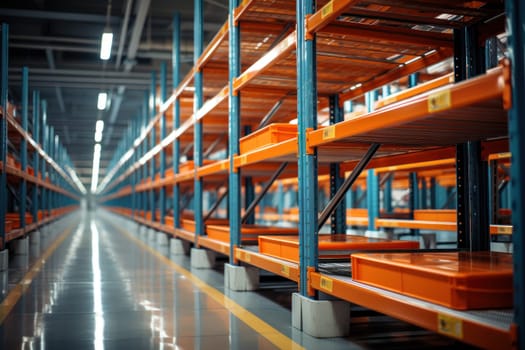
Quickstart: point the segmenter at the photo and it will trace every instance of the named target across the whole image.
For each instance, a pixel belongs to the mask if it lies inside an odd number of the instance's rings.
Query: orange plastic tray
[[[241,154],[269,145],[281,142],[297,136],[297,125],[284,123],[273,123],[240,139],[240,152]]]
[[[298,235],[298,228],[273,227],[256,225],[243,225],[241,229],[241,242],[244,244],[256,244],[260,235]],[[230,242],[230,227],[225,225],[208,225],[206,230],[208,237],[214,239],[226,242]]]
[[[205,226],[205,232],[206,232],[208,225],[225,225],[228,223],[228,219],[222,218],[211,218],[206,221]],[[181,222],[181,228],[184,228],[183,229],[191,232],[195,232],[195,221],[191,219],[182,219]]]
[[[352,278],[357,281],[456,309],[509,308],[513,306],[512,265],[512,255],[503,253],[477,252],[452,252],[422,253],[412,253],[356,254],[351,256],[352,262]]]
[[[13,229],[13,224],[11,220],[6,220],[4,226],[5,228],[5,232],[8,233]]]
[[[319,254],[321,259],[347,257],[349,252],[366,250],[419,249],[419,243],[415,241],[406,241],[379,239],[353,235],[337,234],[339,235],[319,235]],[[293,262],[299,262],[299,237],[295,236],[284,236],[279,237],[259,236],[259,251],[264,254]]]

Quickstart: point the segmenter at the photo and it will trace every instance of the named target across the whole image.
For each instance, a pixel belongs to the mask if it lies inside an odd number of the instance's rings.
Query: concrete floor
[[[11,251],[8,271],[0,273],[0,349],[275,349],[376,349],[467,348],[462,344],[396,320],[356,307],[352,311],[351,336],[346,338],[315,339],[291,327],[291,293],[297,290],[295,284],[262,272],[260,289],[255,292],[232,292],[224,289],[223,260],[213,269],[191,269],[189,256],[173,256],[168,259],[168,248],[156,246],[140,239],[138,225],[100,210],[96,212],[77,212],[41,230],[40,244],[30,244],[29,255],[15,256]]]

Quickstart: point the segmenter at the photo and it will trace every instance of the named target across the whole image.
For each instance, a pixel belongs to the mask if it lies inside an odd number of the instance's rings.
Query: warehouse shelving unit
[[[315,299],[319,291],[361,305],[471,344],[491,348],[512,347],[517,341],[523,346],[524,332],[523,307],[518,300],[523,288],[522,222],[523,212],[523,186],[519,181],[523,164],[523,106],[519,93],[523,91],[523,20],[519,1],[506,1],[507,10],[509,59],[486,71],[480,65],[472,63],[479,50],[476,44],[504,31],[504,10],[499,3],[415,2],[331,0],[315,3],[309,0],[294,2],[254,0],[241,2],[230,0],[230,18],[206,49],[202,49],[200,2],[196,0],[194,69],[179,83],[177,17],[174,22],[174,90],[169,98],[163,93],[158,111],[144,111],[115,155],[111,170],[101,185],[102,201],[116,211],[132,217],[140,223],[229,256],[231,265],[243,263],[270,271],[297,282],[302,296]],[[389,171],[406,171],[424,167],[441,172],[444,163],[449,169],[453,162],[460,181],[447,181],[458,188],[458,220],[440,222],[434,214],[402,226],[413,229],[442,229],[458,231],[458,248],[468,251],[485,250],[489,243],[487,232],[512,233],[514,248],[513,258],[514,302],[513,310],[460,311],[352,280],[348,262],[344,272],[319,258],[323,255],[319,235],[320,228],[329,220],[333,237],[346,231],[345,206],[340,204],[345,192],[364,170],[391,167]],[[262,196],[254,196],[252,182],[260,183],[261,194],[279,177],[297,178],[299,198],[298,236],[291,239],[299,250],[299,260],[265,253],[261,246],[245,246],[242,241],[242,193],[255,204]],[[508,151],[509,144],[513,156],[511,174],[513,194],[512,227],[490,227],[477,217],[488,214],[483,205],[484,193],[478,193],[463,179],[469,175],[470,182],[483,187],[481,174],[490,155]],[[454,57],[455,72],[398,94],[383,97],[376,105],[376,110],[343,121],[341,103],[368,94],[369,106],[375,98],[370,92],[449,57]],[[205,236],[203,191],[208,188],[216,190],[228,180],[229,243]],[[286,123],[298,116],[297,135],[260,147],[240,149],[241,129],[258,131],[270,122]],[[376,172],[368,170],[368,229],[387,225],[379,220],[379,186]],[[189,230],[181,227],[183,193],[193,196],[195,229]],[[331,201],[319,215],[318,204],[319,175],[329,175]],[[204,149],[211,146],[224,150],[221,159],[204,162]],[[192,146],[194,162],[183,170],[179,163],[182,151]],[[329,108],[329,125],[320,126],[320,111]],[[166,216],[166,193],[172,191],[172,216]],[[163,174],[166,164],[165,156],[171,157],[172,171]],[[164,132],[166,120],[171,117],[172,131]],[[153,136],[158,124],[162,133],[159,140]],[[160,217],[156,221],[156,204],[160,202]],[[155,83],[148,98],[155,100]],[[219,138],[228,126],[228,138]],[[336,247],[340,254],[346,247]],[[505,265],[507,274],[512,267]]]
[[[8,243],[19,238],[24,238],[41,227],[78,208],[79,195],[84,189],[74,171],[70,160],[53,129],[46,124],[47,116],[46,100],[40,100],[39,91],[33,91],[32,102],[32,117],[30,121],[29,84],[29,69],[23,68],[22,74],[22,98],[20,107],[8,102],[8,25],[2,24],[2,76],[0,122],[0,185],[1,189],[0,230],[0,250],[4,251]]]

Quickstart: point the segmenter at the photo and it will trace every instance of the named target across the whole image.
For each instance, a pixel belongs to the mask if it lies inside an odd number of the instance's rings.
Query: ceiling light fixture
[[[107,27],[102,35],[100,53],[100,59],[104,60],[108,60],[110,58],[111,54],[112,45],[113,39],[113,34],[108,27]]]
[[[111,54],[113,39],[113,34],[110,25],[111,4],[111,0],[109,0],[108,3],[106,17],[106,25],[101,39],[100,54],[100,59],[104,60],[108,60],[110,58]]]
[[[99,171],[100,165],[101,145],[98,143],[94,145],[93,162],[92,174],[91,187],[91,193],[95,193],[96,190],[98,185]]]
[[[100,92],[98,95],[97,106],[98,110],[105,110],[107,105],[108,94],[105,92]]]

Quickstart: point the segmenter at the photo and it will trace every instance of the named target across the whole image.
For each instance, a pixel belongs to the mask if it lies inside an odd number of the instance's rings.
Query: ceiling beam
[[[78,13],[56,11],[32,10],[28,10],[5,8],[0,8],[0,12],[3,17],[12,17],[25,18],[49,20],[69,21],[76,22],[84,22],[106,24],[106,15],[101,15]],[[120,24],[120,17],[110,16],[109,20],[111,24]]]

